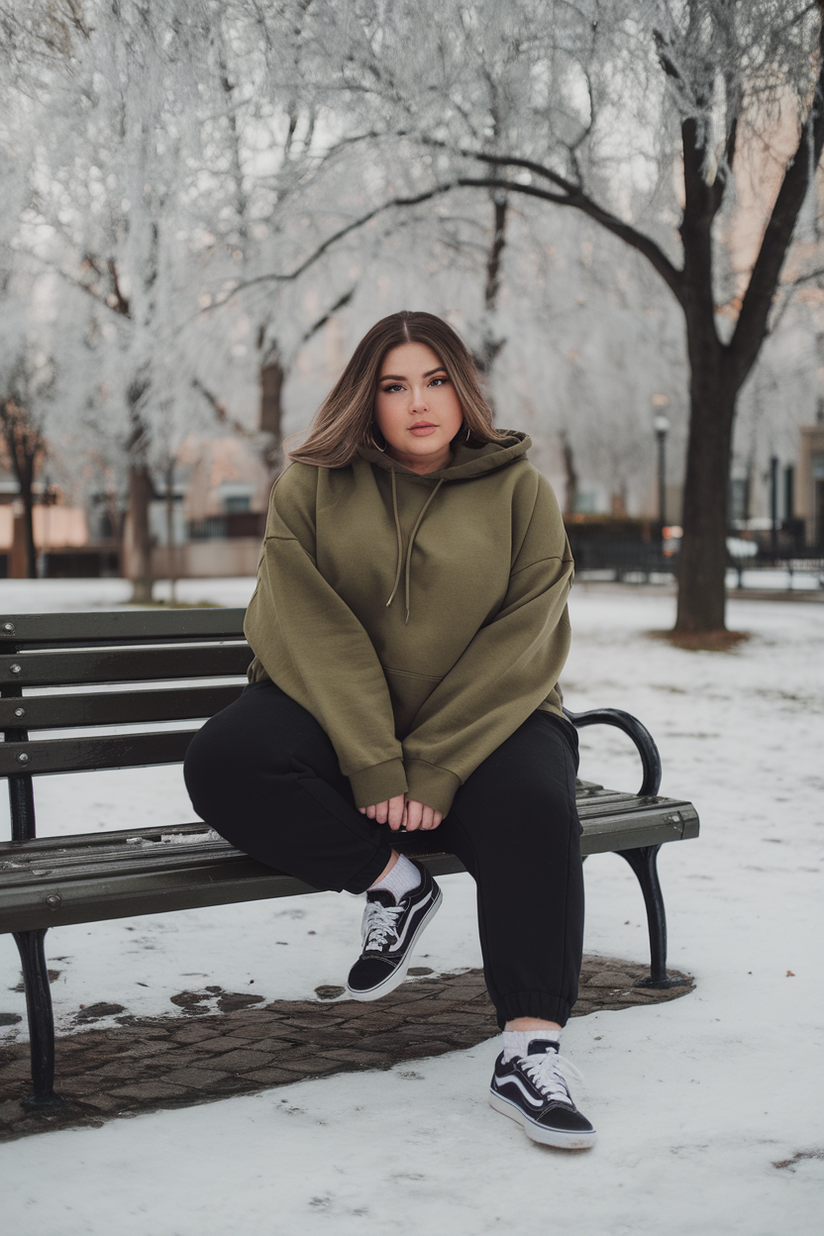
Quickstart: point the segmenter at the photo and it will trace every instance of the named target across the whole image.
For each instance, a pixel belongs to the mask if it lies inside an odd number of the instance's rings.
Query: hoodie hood
[[[524,457],[531,444],[530,437],[518,431],[502,431],[508,434],[506,441],[486,443],[479,449],[462,444],[453,448],[453,456],[446,468],[423,474],[417,473],[400,464],[383,451],[363,447],[358,449],[360,457],[391,474],[392,503],[397,543],[397,557],[395,577],[391,592],[385,604],[387,609],[396,597],[403,574],[405,581],[404,595],[407,625],[410,618],[410,580],[412,555],[416,537],[428,510],[445,482],[469,480],[500,469]],[[434,482],[434,487],[427,498],[410,533],[405,556],[403,549],[403,536],[398,508],[397,481],[398,476]]]
[[[478,449],[462,444],[453,448],[453,458],[445,468],[424,474],[417,473],[400,464],[385,453],[376,449],[361,447],[358,452],[360,457],[379,468],[405,476],[427,481],[449,481],[470,479],[500,469],[525,456],[532,444],[530,437],[520,431],[504,431],[508,438],[502,442],[490,442]]]

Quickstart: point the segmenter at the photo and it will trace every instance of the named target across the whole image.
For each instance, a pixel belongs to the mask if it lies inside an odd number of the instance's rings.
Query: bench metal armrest
[[[636,718],[627,712],[611,708],[595,709],[580,713],[574,713],[564,707],[563,712],[577,729],[597,724],[611,725],[624,731],[633,741],[640,755],[643,771],[643,779],[638,794],[642,796],[656,796],[660,786],[662,771],[661,758],[657,745],[646,727]]]

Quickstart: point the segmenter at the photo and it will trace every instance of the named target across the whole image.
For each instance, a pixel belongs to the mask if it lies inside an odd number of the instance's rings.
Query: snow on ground
[[[673,1003],[574,1019],[565,1034],[564,1050],[587,1077],[580,1104],[599,1129],[597,1148],[579,1156],[540,1148],[485,1104],[495,1041],[466,1052],[399,1066],[390,1072],[331,1077],[202,1107],[117,1121],[98,1129],[59,1132],[0,1147],[5,1213],[9,1231],[162,1236],[246,1232],[251,1225],[313,1233],[432,1232],[462,1235],[511,1229],[536,1235],[556,1225],[584,1236],[818,1235],[824,1187],[822,932],[824,608],[816,604],[731,601],[728,624],[753,636],[729,654],[689,653],[647,638],[644,632],[672,625],[670,590],[579,584],[571,606],[576,639],[564,683],[569,707],[620,706],[640,716],[660,743],[664,766],[663,792],[693,799],[701,815],[702,837],[663,849],[660,863],[667,902],[671,965],[697,975],[697,992]],[[309,997],[320,983],[340,983],[356,947],[360,905],[355,897],[320,896],[57,929],[46,940],[50,964],[62,972],[54,988],[58,1021],[66,1027],[79,1003],[115,1002],[138,1014],[173,1012],[168,996],[209,983],[275,998]],[[192,819],[176,769],[42,779],[37,789],[42,833]],[[618,857],[607,855],[587,860],[587,950],[643,961],[647,948],[642,901],[633,875]],[[423,939],[424,963],[439,971],[478,964],[469,877],[447,877],[445,907]],[[127,599],[120,580],[3,584],[3,610],[115,607]],[[638,783],[637,761],[621,733],[588,729],[582,735],[582,776],[622,787]],[[241,606],[249,596],[250,582],[187,581],[183,597]],[[14,949],[10,940],[0,948],[0,1011],[22,1011]]]
[[[5,613],[80,611],[103,609],[116,609],[127,606],[132,589],[129,581],[118,578],[105,579],[51,580],[3,580],[0,584],[0,610]],[[245,607],[251,596],[255,580],[244,577],[226,579],[206,580],[197,579],[177,581],[176,597],[179,602],[189,604],[209,604],[232,607]],[[155,584],[154,595],[158,602],[168,602],[170,594],[169,581],[160,581]]]

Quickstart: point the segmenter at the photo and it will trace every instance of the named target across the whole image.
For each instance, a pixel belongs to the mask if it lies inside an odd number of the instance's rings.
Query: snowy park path
[[[578,711],[601,704],[627,708],[650,726],[665,762],[662,792],[692,799],[701,814],[702,837],[661,852],[673,966],[696,975],[697,991],[669,1004],[590,1014],[569,1024],[563,1049],[587,1077],[578,1098],[600,1134],[594,1151],[577,1155],[539,1149],[485,1104],[495,1042],[380,1072],[333,1076],[196,1108],[115,1121],[102,1128],[51,1133],[0,1147],[8,1230],[167,1236],[301,1229],[305,1233],[484,1233],[510,1229],[537,1235],[555,1224],[585,1236],[818,1235],[824,1190],[822,871],[824,867],[824,611],[819,605],[731,602],[728,624],[753,636],[730,654],[688,653],[645,636],[672,623],[673,599],[653,591],[583,584],[571,603],[575,642],[564,684],[569,705]],[[55,990],[58,1020],[84,1002],[114,1000],[139,1016],[170,1012],[169,995],[206,980],[237,992],[250,978],[267,998],[308,999],[318,984],[339,982],[351,954],[361,910],[356,899],[323,894],[272,907],[264,904],[61,929],[47,947],[64,968]],[[45,779],[39,795],[43,832],[181,820],[191,814],[173,769],[126,788],[107,776]],[[644,912],[632,873],[613,855],[587,861],[587,951],[645,960]],[[426,936],[424,963],[437,973],[479,963],[469,879],[451,876],[447,905]],[[635,787],[638,767],[620,733],[583,734],[583,777]],[[67,585],[19,588],[15,609],[68,608]],[[199,588],[217,603],[243,604],[245,580]],[[4,1008],[19,975],[9,941],[0,954]],[[89,588],[76,607],[107,601]]]
[[[33,1110],[21,1102],[31,1091],[28,1043],[0,1044],[0,1142],[59,1129],[96,1126],[120,1116],[203,1103],[335,1073],[381,1069],[478,1045],[497,1033],[494,1010],[487,993],[481,968],[435,975],[425,966],[412,966],[409,979],[375,1006],[344,998],[343,987],[319,987],[316,1000],[263,1002],[253,991],[225,992],[211,984],[172,997],[177,1016],[134,1018],[115,1004],[87,1005],[78,1012],[75,1033],[60,1035],[56,1045],[56,1090],[67,1103]],[[649,974],[648,965],[598,956],[584,958],[574,1016],[682,998],[694,990],[686,975],[681,984],[659,990],[635,985]],[[114,1014],[117,1024],[95,1028]]]

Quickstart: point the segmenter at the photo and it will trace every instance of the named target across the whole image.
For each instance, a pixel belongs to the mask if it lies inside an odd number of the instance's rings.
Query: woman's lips
[[[409,431],[416,436],[427,436],[436,430],[437,426],[434,424],[426,422],[421,422],[411,426],[410,427]]]

